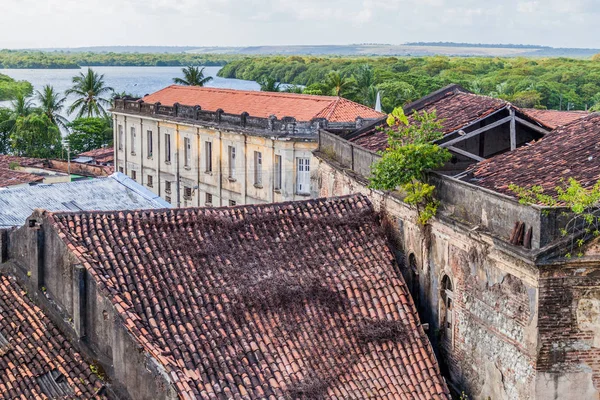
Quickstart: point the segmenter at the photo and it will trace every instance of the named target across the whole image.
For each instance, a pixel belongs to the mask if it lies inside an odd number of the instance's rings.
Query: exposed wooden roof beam
[[[447,149],[458,154],[460,154],[467,157],[480,162],[486,160],[483,158],[478,156],[461,149],[451,146],[450,145]]]
[[[519,117],[515,117],[515,120],[519,123],[532,129],[544,135],[548,134],[550,132],[549,131],[543,128],[523,119]]]
[[[440,144],[441,147],[449,148],[451,146],[457,143],[468,139],[478,135],[484,132],[492,129],[511,121],[513,117],[508,116],[491,124],[481,128],[475,130],[464,135],[446,142]]]

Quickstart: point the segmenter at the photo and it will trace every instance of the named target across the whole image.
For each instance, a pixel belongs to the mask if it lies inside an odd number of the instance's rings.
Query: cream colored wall
[[[132,178],[135,170],[137,181],[173,204],[177,206],[177,179],[179,175],[179,203],[180,207],[226,206],[232,200],[238,204],[250,204],[289,201],[309,198],[311,194],[296,194],[297,157],[311,158],[311,170],[316,171],[316,161],[311,154],[316,148],[316,142],[291,140],[287,138],[274,138],[248,135],[236,132],[175,123],[168,121],[114,113],[115,161],[115,171],[121,171]],[[276,154],[282,157],[282,186],[280,190],[274,189],[274,165]],[[262,185],[255,185],[255,151],[262,153]],[[235,173],[233,177],[229,178],[229,145],[236,148]],[[206,171],[206,142],[212,142],[212,172]],[[165,133],[171,134],[171,163],[165,161]],[[190,166],[185,166],[185,155],[184,148],[185,138],[189,138],[191,143]],[[152,130],[153,140],[153,153],[150,158],[147,153],[147,130]],[[124,137],[123,149],[119,151],[118,134],[118,125],[123,125]],[[131,126],[136,128],[136,139],[135,154],[131,150]],[[185,187],[192,188],[192,196],[184,199]],[[171,182],[171,193],[166,192],[166,182]],[[212,203],[207,205],[207,193],[212,194]],[[152,188],[148,184],[148,174],[153,176]]]

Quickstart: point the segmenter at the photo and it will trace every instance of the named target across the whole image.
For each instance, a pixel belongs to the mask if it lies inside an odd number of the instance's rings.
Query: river
[[[154,92],[172,84],[174,77],[182,77],[181,67],[91,67],[94,71],[104,75],[105,83],[119,93],[125,92],[133,95],[140,96]],[[72,78],[81,72],[85,73],[87,67],[83,67],[79,70],[75,69],[0,69],[0,74],[5,74],[17,80],[27,80],[34,86],[34,90],[39,90],[45,85],[52,85],[58,91],[62,93],[72,86]],[[222,78],[216,76],[221,67],[205,67],[205,76],[212,76],[213,80],[205,86],[212,87],[245,90],[260,90],[260,86],[256,82],[243,80]],[[10,106],[10,102],[0,102],[2,106]],[[67,107],[75,99],[69,98],[67,102]]]

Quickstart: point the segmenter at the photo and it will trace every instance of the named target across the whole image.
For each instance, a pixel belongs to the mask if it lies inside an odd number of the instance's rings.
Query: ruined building
[[[423,322],[429,323],[428,333],[450,384],[459,393],[463,391],[474,399],[598,399],[600,394],[600,253],[594,241],[589,242],[581,257],[566,257],[573,239],[584,238],[585,231],[564,238],[560,231],[568,219],[569,209],[520,204],[508,187],[511,182],[524,187],[540,184],[550,195],[563,178],[576,178],[587,188],[600,180],[600,114],[532,114],[505,102],[471,94],[455,88],[448,88],[419,102],[417,109],[435,109],[444,121],[445,136],[439,143],[453,151],[454,158],[439,171],[428,174],[440,201],[439,214],[424,227],[416,224],[416,211],[404,204],[399,194],[371,190],[367,187],[371,164],[380,157],[374,150],[385,147],[384,133],[369,127],[345,137],[321,131],[317,156],[320,160],[314,182],[320,196],[335,196],[361,192],[384,214],[397,235],[396,246],[404,275]],[[482,127],[494,126],[489,115],[499,123],[492,130],[482,131]]]
[[[449,399],[449,392],[404,280],[401,276],[378,217],[368,199],[360,194],[345,197],[276,204],[215,208],[196,208],[135,211],[56,213],[37,211],[20,227],[0,234],[0,288],[15,279],[47,313],[64,336],[54,336],[73,356],[59,349],[53,341],[44,362],[26,373],[30,382],[39,382],[58,368],[63,378],[53,378],[63,388],[90,399],[89,392],[121,399],[275,399],[287,398],[390,399]],[[13,367],[17,356],[21,366],[37,352],[24,352],[19,345],[32,330],[18,331],[14,318],[7,320],[3,312],[0,317],[0,372]],[[109,379],[103,383],[75,364],[81,359],[70,348],[75,346],[87,359],[94,359]],[[16,396],[31,393],[0,373],[0,388],[9,387]],[[41,358],[47,350],[41,346],[37,353]],[[0,307],[4,307],[5,295],[0,293]]]
[[[139,99],[116,99],[112,111],[114,121],[115,169],[127,175],[177,207],[255,204],[305,199],[310,197],[310,175],[313,170],[312,151],[316,148],[317,131],[320,126],[335,130],[354,130],[370,120],[379,118],[383,115],[370,108],[339,97],[246,91],[173,85]]]

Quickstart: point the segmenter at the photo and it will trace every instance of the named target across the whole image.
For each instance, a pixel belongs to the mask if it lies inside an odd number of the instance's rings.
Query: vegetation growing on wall
[[[431,113],[416,113],[412,115],[413,123],[409,123],[400,106],[388,116],[388,148],[382,153],[382,157],[372,168],[372,176],[370,180],[370,187],[377,189],[392,191],[399,189],[405,194],[404,202],[416,207],[419,217],[419,223],[426,224],[437,212],[438,202],[433,198],[434,187],[426,182],[426,171],[440,167],[452,157],[448,150],[432,143],[443,136],[441,123],[437,118],[435,111]]]
[[[570,258],[574,255],[579,257],[583,256],[583,246],[589,238],[600,236],[600,181],[590,187],[585,187],[575,179],[571,178],[556,188],[556,194],[547,194],[541,186],[534,186],[530,188],[525,188],[512,184],[508,188],[518,196],[522,204],[538,204],[552,207],[559,206],[567,206],[573,214],[561,231],[562,236],[571,238],[569,250],[565,257]]]

